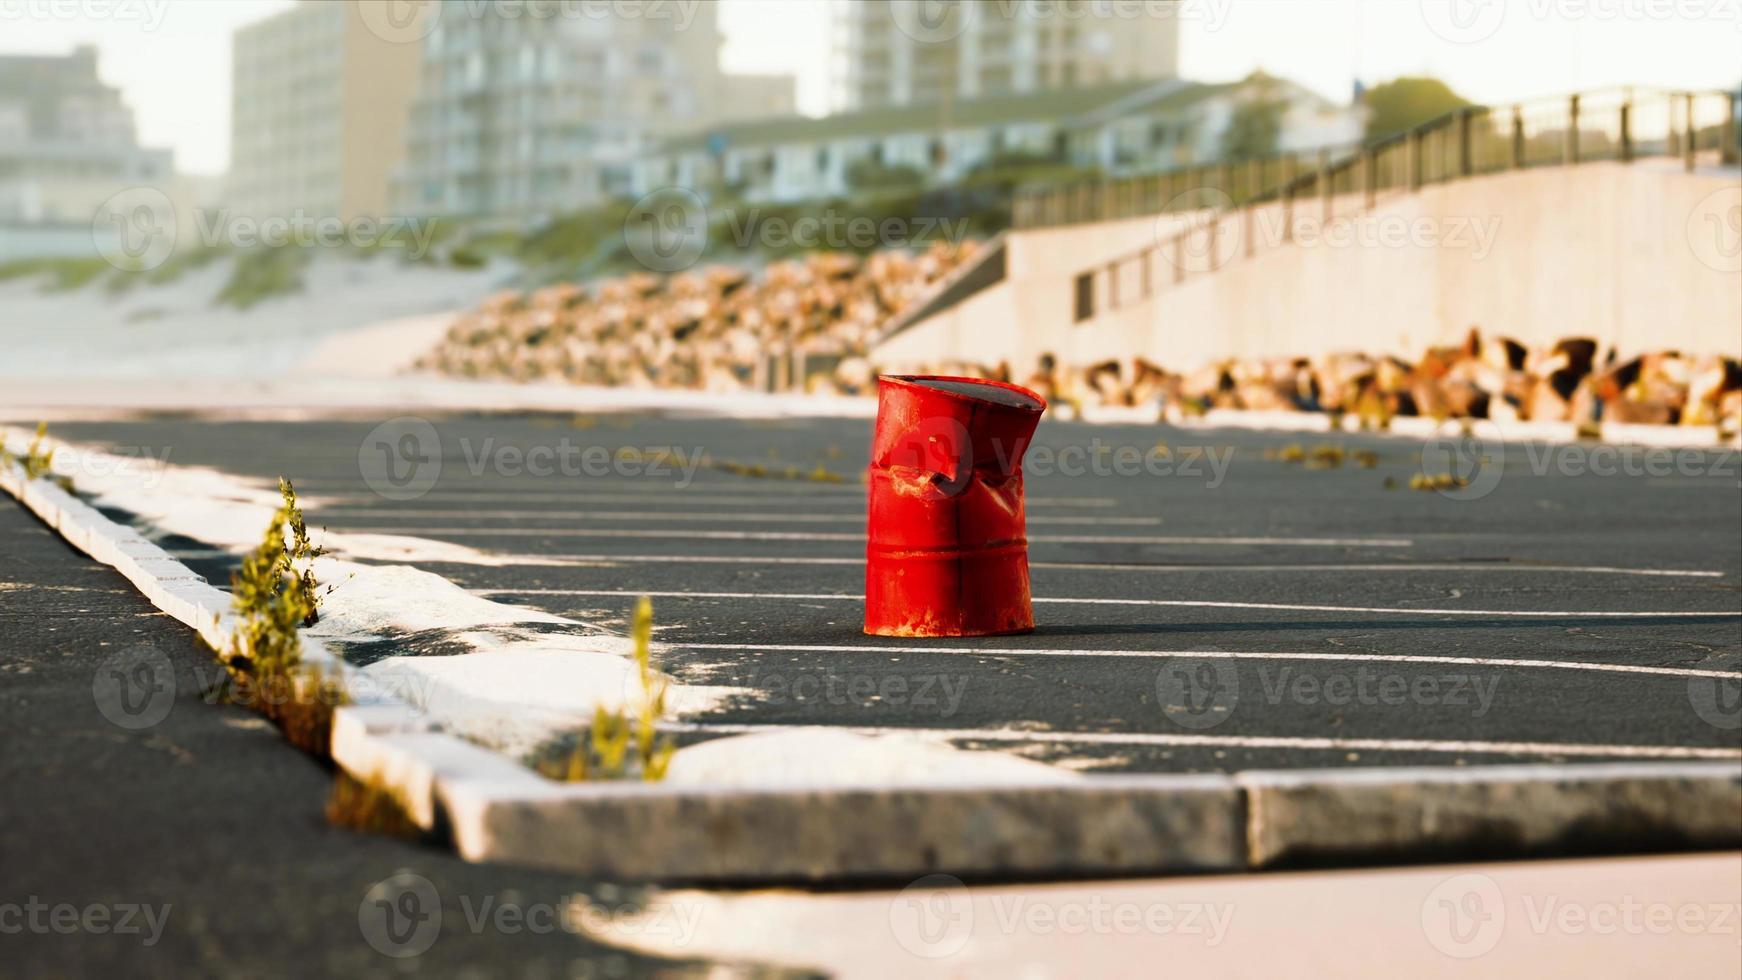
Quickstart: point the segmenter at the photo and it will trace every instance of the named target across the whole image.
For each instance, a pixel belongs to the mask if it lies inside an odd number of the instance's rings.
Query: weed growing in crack
[[[329,824],[349,829],[410,840],[421,838],[423,832],[410,817],[400,795],[378,777],[361,780],[341,770],[336,773],[325,811]]]
[[[231,700],[253,706],[281,729],[290,742],[321,757],[329,754],[332,711],[343,699],[343,693],[323,672],[303,665],[299,628],[314,621],[313,579],[292,568],[285,537],[285,527],[300,527],[300,513],[293,523],[294,493],[285,481],[286,503],[275,512],[260,545],[246,555],[239,570],[232,575],[232,604],[240,618],[229,648],[218,654],[235,687]],[[306,545],[306,531],[292,533]]]
[[[323,595],[312,569],[313,560],[326,554],[326,548],[311,544],[303,513],[298,504],[294,488],[289,480],[281,476],[278,484],[283,501],[282,513],[291,535],[282,552],[281,569],[284,574],[300,579],[302,590],[308,599],[308,606],[302,626],[314,626],[318,621],[318,608]]]
[[[39,422],[34,436],[27,448],[23,463],[27,478],[34,479],[47,475],[51,471],[55,449],[51,446],[45,450],[43,446],[47,430],[46,422]]]
[[[759,479],[769,479],[836,484],[844,484],[847,478],[821,464],[808,471],[798,466],[773,467],[760,463],[747,463],[731,460],[715,460],[710,458],[703,461],[710,468],[740,476]]]
[[[1412,476],[1409,485],[1411,490],[1430,491],[1441,491],[1461,489],[1469,486],[1469,480],[1450,473],[1443,473],[1431,475],[1419,473]]]
[[[651,655],[652,605],[645,596],[637,603],[632,630],[635,663],[641,695],[633,709],[633,718],[622,705],[613,710],[597,706],[590,726],[566,747],[548,749],[534,754],[532,766],[545,777],[566,782],[635,779],[658,781],[665,777],[676,746],[669,737],[658,734],[658,725],[666,710],[667,680]]]
[[[1287,463],[1303,465],[1307,469],[1334,469],[1342,466],[1348,456],[1346,449],[1339,444],[1323,443],[1313,446],[1310,450],[1297,443],[1292,443],[1277,449],[1267,449],[1263,456],[1268,459],[1277,459]],[[1355,456],[1365,466],[1370,465],[1359,451]],[[1376,465],[1377,457],[1373,456],[1372,463]]]
[[[42,478],[50,479],[68,492],[72,492],[72,483],[69,477],[52,473],[52,467],[55,450],[53,446],[44,447],[47,429],[46,422],[39,422],[34,437],[28,445],[22,458],[16,456],[4,445],[4,440],[0,438],[0,465],[16,464],[22,467],[27,480]]]

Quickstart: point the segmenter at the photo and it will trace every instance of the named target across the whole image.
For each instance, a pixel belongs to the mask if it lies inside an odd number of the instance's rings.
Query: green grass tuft
[[[664,778],[676,746],[669,737],[658,734],[658,724],[666,712],[667,681],[651,654],[652,608],[650,599],[642,597],[637,604],[632,627],[635,661],[641,693],[632,715],[621,706],[614,711],[598,705],[588,729],[533,754],[532,768],[548,778],[566,782],[635,779],[655,782]]]

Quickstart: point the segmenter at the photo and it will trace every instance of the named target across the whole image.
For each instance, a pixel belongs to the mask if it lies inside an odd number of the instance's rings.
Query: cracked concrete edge
[[[789,787],[687,787],[664,784],[560,784],[543,779],[519,763],[446,733],[408,703],[304,634],[304,661],[339,676],[352,702],[335,710],[330,754],[346,773],[386,785],[423,829],[443,831],[465,859],[548,867],[641,880],[815,880],[841,876],[900,878],[939,872],[981,876],[1042,876],[1230,871],[1315,860],[1385,862],[1473,850],[1501,854],[1616,848],[1640,850],[1742,846],[1742,763],[1557,765],[1244,772],[1231,777],[1187,775],[1088,776],[1066,785],[908,786],[797,789]],[[120,571],[155,606],[197,631],[216,649],[228,641],[235,624],[228,597],[129,527],[115,523],[47,479],[28,480],[16,464],[0,466],[0,486],[80,550]]]

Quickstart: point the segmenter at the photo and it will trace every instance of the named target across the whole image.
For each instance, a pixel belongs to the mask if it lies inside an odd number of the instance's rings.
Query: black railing
[[[1321,228],[1337,217],[1372,209],[1379,195],[1420,190],[1427,185],[1520,168],[1667,157],[1691,171],[1702,162],[1731,165],[1739,160],[1736,92],[1646,92],[1630,89],[1581,94],[1501,108],[1471,106],[1414,128],[1361,146],[1320,150],[1304,168],[1299,154],[1141,176],[1019,191],[1014,210],[1017,226],[1027,228],[1145,216],[1159,219],[1156,243],[1081,270],[1075,278],[1077,323],[1150,297],[1166,283],[1177,283],[1267,247],[1295,240],[1303,216],[1319,218]],[[1159,218],[1169,213],[1185,214],[1162,233]]]
[[[1292,188],[1296,195],[1377,192],[1518,167],[1678,155],[1690,170],[1699,154],[1713,154],[1726,165],[1737,161],[1736,92],[1670,92],[1629,89],[1580,94],[1501,108],[1472,106],[1449,113],[1411,129],[1370,143],[1332,147],[1134,175],[1022,187],[1013,196],[1013,226],[1022,229],[1154,215],[1177,210],[1199,210],[1211,197],[1230,206],[1275,199]]]

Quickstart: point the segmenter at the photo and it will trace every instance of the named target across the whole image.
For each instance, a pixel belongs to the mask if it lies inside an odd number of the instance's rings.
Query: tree
[[[1407,130],[1472,103],[1458,95],[1438,79],[1423,77],[1402,77],[1378,85],[1367,91],[1365,100],[1369,111],[1366,127],[1366,137],[1369,142]]]
[[[1268,156],[1277,152],[1288,101],[1278,93],[1274,79],[1256,74],[1247,80],[1251,86],[1249,95],[1239,102],[1220,138],[1221,159],[1230,160]]]

